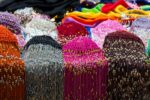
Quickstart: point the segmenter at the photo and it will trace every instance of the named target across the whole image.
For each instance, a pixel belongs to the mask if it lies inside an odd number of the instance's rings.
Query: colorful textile
[[[146,67],[145,61],[146,57],[145,53],[144,52],[145,47],[141,39],[135,35],[131,33],[124,31],[116,31],[118,32],[114,32],[107,35],[105,40],[104,45],[105,56],[107,57],[109,63],[109,67],[108,86],[108,96],[109,100],[143,100],[144,97],[146,92],[149,89],[146,87],[146,83],[149,81],[150,67]]]
[[[124,1],[126,0],[118,0],[114,3],[109,3],[104,5],[101,9],[101,10],[103,13],[107,13],[114,10],[118,5],[121,5],[125,7],[128,7],[128,4]]]
[[[51,37],[47,36],[35,36],[29,41],[28,42],[25,47],[24,50],[23,55],[24,53],[24,59],[26,67],[26,96],[27,100],[34,100],[32,99],[39,100],[63,100],[63,62],[61,46],[54,40]]]
[[[93,42],[94,40],[96,44],[101,48],[103,48],[103,45],[105,38],[107,35],[108,34],[112,32],[118,31],[121,30],[126,30],[119,22],[111,20],[107,20],[105,21],[104,21],[95,27],[93,28],[91,28],[92,38]]]
[[[20,58],[20,53],[18,47],[17,39],[16,38],[11,31],[10,31],[5,27],[1,25],[0,26],[0,100],[24,100],[25,94],[25,74],[24,63]]]
[[[6,27],[11,31],[16,34],[21,34],[21,30],[20,21],[16,16],[10,13],[6,12],[0,12],[0,24],[5,26]]]
[[[74,22],[69,22],[67,23],[63,23],[57,27],[58,32],[58,36],[59,40],[62,45],[66,43],[70,40],[71,40],[76,37],[81,36],[88,36],[89,33],[88,32],[85,27],[81,25]]]
[[[100,12],[102,7],[104,4],[100,4],[102,3],[98,4],[93,8],[90,9],[86,8],[82,8],[82,12],[86,12],[99,13]]]
[[[103,52],[90,38],[86,37],[77,37],[75,38],[64,45],[63,48],[64,61],[65,67],[64,71],[65,75],[64,80],[64,100],[104,100],[108,97],[106,97],[107,82],[107,78],[108,66]]]

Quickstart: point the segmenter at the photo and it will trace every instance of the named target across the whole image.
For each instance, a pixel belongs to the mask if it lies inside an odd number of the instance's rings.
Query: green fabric
[[[100,11],[101,11],[101,7],[102,8],[104,4],[98,4],[95,8],[99,10]]]
[[[82,10],[80,11],[84,12],[88,12],[99,13],[100,12],[102,7],[104,4],[101,3],[101,4],[96,5],[95,7],[91,9],[87,8],[82,8]]]
[[[150,10],[150,5],[144,5],[139,7],[142,9],[143,10]]]
[[[148,41],[147,53],[147,56],[150,57],[150,38]]]

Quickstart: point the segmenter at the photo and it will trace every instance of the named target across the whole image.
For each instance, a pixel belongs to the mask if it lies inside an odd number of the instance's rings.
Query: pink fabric
[[[18,41],[18,45],[21,49],[22,48],[24,47],[26,43],[22,35],[23,34],[18,34],[20,35],[15,35]]]
[[[65,67],[64,89],[64,100],[104,100],[106,97],[107,79],[108,65],[103,52],[90,38],[86,37],[76,37],[63,46],[63,50]]]
[[[135,9],[140,9],[140,7],[138,5],[134,4],[131,3],[126,1],[126,2],[130,8]]]
[[[121,30],[125,30],[127,29],[123,27],[119,22],[111,20],[106,20],[108,21],[105,21],[101,23],[94,28],[91,28],[92,38],[92,40],[96,42],[97,45],[101,48],[103,48],[103,45],[105,38],[107,35],[109,33]]]

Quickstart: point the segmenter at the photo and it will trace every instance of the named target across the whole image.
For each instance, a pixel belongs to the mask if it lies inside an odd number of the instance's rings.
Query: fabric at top
[[[6,0],[0,3],[0,9],[4,11],[6,10],[10,11],[14,11],[21,8],[28,7],[32,7],[37,8],[43,11],[44,13],[49,15],[53,17],[56,15],[58,15],[58,18],[56,19],[61,19],[66,11],[66,10],[70,10],[75,8],[76,7],[80,4],[79,0]]]
[[[92,38],[100,48],[103,48],[103,45],[106,35],[112,32],[114,32],[118,30],[126,30],[121,24],[116,21],[110,20],[106,20],[108,21],[105,21],[96,26],[97,27],[91,28],[92,36]]]
[[[149,38],[150,40],[150,28],[149,23],[150,25],[150,19],[145,17],[141,17],[143,18],[139,18],[134,21],[131,26],[131,29],[130,30],[135,34],[141,38],[147,48],[147,43]]]
[[[136,3],[141,4],[150,4],[150,0],[134,0]]]
[[[126,7],[128,7],[128,5],[125,0],[118,0],[114,3],[104,4],[106,5],[104,5],[101,10],[103,13],[107,13],[110,12],[110,11],[115,9],[118,5],[122,5]]]

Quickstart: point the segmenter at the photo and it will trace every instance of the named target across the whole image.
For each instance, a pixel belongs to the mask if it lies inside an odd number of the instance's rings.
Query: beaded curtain
[[[144,52],[145,47],[141,39],[135,35],[131,33],[124,31],[116,31],[118,32],[114,32],[107,35],[105,40],[104,45],[105,56],[107,57],[109,65],[108,85],[108,94],[109,100],[143,100],[144,97],[146,92],[147,88],[145,85],[149,79],[150,69],[150,67],[146,67],[145,61],[146,57],[145,53]]]
[[[6,27],[0,25],[0,100],[24,100],[25,92],[24,94],[25,88],[25,84],[24,86],[25,80],[25,76],[24,63],[20,58],[20,53],[18,47],[17,39],[16,38],[13,34],[13,33],[9,31]]]
[[[76,38],[70,41],[66,44],[65,44],[63,48],[64,60],[65,67],[64,71],[65,75],[64,80],[64,100],[105,100],[106,98],[107,79],[107,73],[108,69],[107,62],[105,58],[102,50],[98,48],[98,47],[92,40],[87,37],[76,37]]]
[[[63,62],[61,46],[54,40],[51,37],[47,36],[36,36],[32,38],[26,45],[23,52],[24,56],[24,59],[26,67],[26,96],[27,100],[62,100],[63,98]]]

